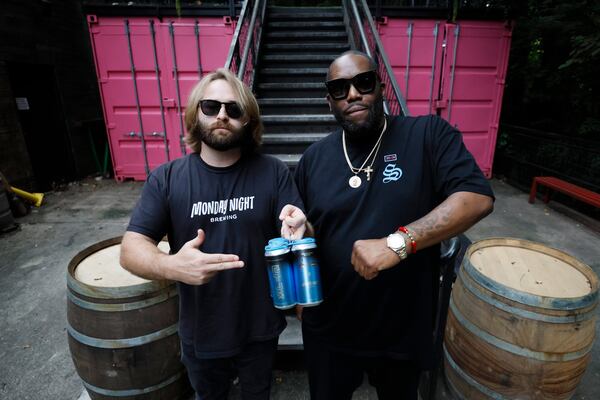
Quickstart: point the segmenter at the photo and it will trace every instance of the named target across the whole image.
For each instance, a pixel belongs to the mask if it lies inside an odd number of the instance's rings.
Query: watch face
[[[389,240],[388,242],[390,247],[397,249],[401,248],[405,246],[405,242],[403,236],[399,234],[393,234],[389,236]]]

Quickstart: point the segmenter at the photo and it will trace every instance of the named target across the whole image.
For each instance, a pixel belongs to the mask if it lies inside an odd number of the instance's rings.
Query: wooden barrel
[[[595,309],[598,299],[598,279],[591,268],[565,253],[534,242],[505,238],[492,238],[473,243],[466,252],[459,275],[452,292],[444,343],[445,373],[451,389],[459,399],[569,399],[582,378],[590,358],[595,332]]]
[[[178,297],[176,285],[168,281],[150,281],[134,276],[120,266],[119,259],[121,237],[100,242],[84,250],[75,256],[69,264],[67,276],[67,298],[68,338],[70,350],[75,367],[92,399],[184,399],[191,391],[184,367],[180,362],[180,346],[178,334]],[[168,252],[168,243],[162,242],[158,245],[163,251]]]

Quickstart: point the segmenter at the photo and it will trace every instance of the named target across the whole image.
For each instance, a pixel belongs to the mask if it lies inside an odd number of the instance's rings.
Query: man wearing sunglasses
[[[329,107],[342,129],[328,136],[305,151],[296,171],[296,180],[319,246],[324,302],[319,306],[302,310],[303,337],[309,375],[311,398],[315,400],[350,399],[366,373],[380,399],[416,399],[420,371],[431,366],[433,321],[436,288],[439,283],[439,243],[466,230],[493,209],[493,193],[473,158],[464,146],[459,132],[437,116],[412,117],[386,116],[383,107],[383,84],[378,76],[376,63],[365,54],[351,50],[343,54],[330,64],[326,84]]]
[[[289,170],[280,160],[257,153],[263,131],[258,105],[251,91],[228,70],[222,69],[205,76],[194,88],[189,97],[185,115],[187,133],[186,140],[193,153],[158,167],[149,175],[122,242],[121,264],[130,271],[148,279],[170,279],[178,282],[180,307],[179,330],[183,362],[198,399],[227,399],[232,379],[238,375],[243,399],[269,399],[272,362],[279,335],[285,327],[285,317],[273,306],[269,293],[267,269],[264,258],[264,247],[269,239],[280,236],[292,239],[301,239],[305,229],[303,206]],[[166,233],[169,240],[171,255],[162,254],[155,245]]]

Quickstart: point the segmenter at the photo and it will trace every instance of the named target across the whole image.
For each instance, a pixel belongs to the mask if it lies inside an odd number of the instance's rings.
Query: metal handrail
[[[266,0],[245,0],[230,47],[225,66],[233,72],[249,87],[253,89],[257,58],[259,53],[262,34],[262,29],[266,7]],[[249,14],[249,7],[253,7],[251,17]]]
[[[348,22],[354,34],[353,36],[355,40],[352,47],[364,52],[377,61],[379,68],[378,72],[382,81],[385,85],[384,90],[384,111],[390,115],[403,115],[408,116],[409,112],[404,97],[401,92],[386,54],[368,6],[366,0],[359,0],[358,6],[356,0],[343,0],[344,7],[352,11],[351,15],[354,19],[348,16]]]

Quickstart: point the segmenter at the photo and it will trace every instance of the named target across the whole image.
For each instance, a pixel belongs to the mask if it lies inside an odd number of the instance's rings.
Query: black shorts
[[[381,357],[366,357],[349,354],[337,351],[318,341],[303,329],[304,350],[307,364],[311,400],[350,400],[354,391],[361,386],[364,374],[368,375],[369,383],[376,389],[379,400],[418,400],[418,386],[420,374],[420,370],[414,362]]]
[[[226,400],[233,380],[237,376],[239,378],[242,400],[265,400],[269,399],[271,384],[273,360],[277,346],[277,338],[269,341],[248,343],[239,354],[231,357],[212,359],[200,359],[195,356],[193,346],[182,344],[182,362],[186,367],[191,385],[195,391],[197,400]]]

